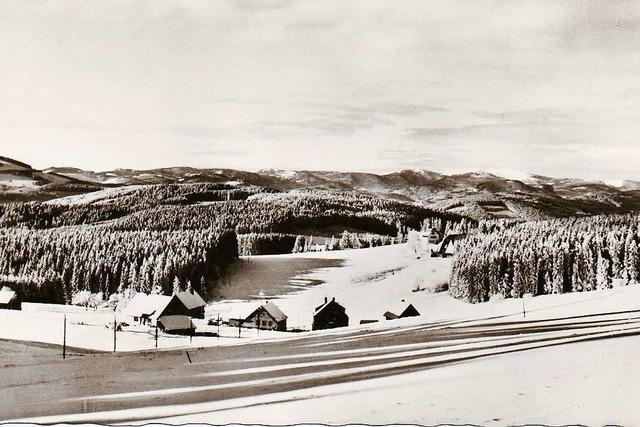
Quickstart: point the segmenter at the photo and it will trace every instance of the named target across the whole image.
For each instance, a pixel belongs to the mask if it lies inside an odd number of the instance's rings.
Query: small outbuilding
[[[349,322],[349,318],[344,307],[335,301],[335,297],[329,301],[325,296],[325,302],[314,310],[312,330],[316,330],[329,329],[348,326]]]
[[[403,300],[401,305],[388,311],[384,313],[383,317],[384,316],[386,320],[391,320],[399,318],[411,317],[420,316],[419,311],[411,304],[406,304],[404,300]]]
[[[11,309],[20,310],[20,303],[16,292],[7,286],[3,286],[0,290],[0,309]]]
[[[246,317],[243,325],[247,327],[255,327],[259,329],[283,331],[287,331],[287,317],[273,302],[268,301],[264,304],[263,304]]]
[[[180,335],[194,335],[196,328],[191,319],[191,318],[185,315],[167,315],[160,317],[157,321],[157,325],[159,329],[166,333]]]

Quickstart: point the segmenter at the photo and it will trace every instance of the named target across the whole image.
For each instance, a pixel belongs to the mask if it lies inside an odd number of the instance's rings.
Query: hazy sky
[[[414,167],[434,170],[509,169],[553,175],[612,179],[640,177],[640,1],[491,1],[475,0],[443,1],[305,0],[179,1],[0,1],[0,153],[42,167],[67,165],[99,170],[184,165],[255,170],[263,168],[388,171]]]

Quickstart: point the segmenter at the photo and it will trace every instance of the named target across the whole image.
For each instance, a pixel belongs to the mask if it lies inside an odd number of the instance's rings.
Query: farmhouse
[[[5,285],[0,291],[0,309],[20,309],[20,304],[19,300],[15,291]]]
[[[191,317],[194,318],[204,319],[206,302],[202,298],[196,291],[186,291],[175,294],[175,296],[182,304],[186,308],[188,312],[186,314]]]
[[[335,328],[348,326],[349,322],[349,318],[344,307],[335,301],[335,296],[330,302],[325,296],[325,302],[316,308],[314,313],[313,320],[312,330],[330,329]]]
[[[406,304],[404,300],[402,300],[402,304],[384,313],[385,320],[391,320],[399,318],[411,317],[420,316],[419,311],[411,304]]]
[[[264,329],[282,331],[286,331],[287,327],[287,316],[273,303],[268,301],[256,309],[244,320],[244,325],[248,327],[256,327],[259,329]]]
[[[164,332],[171,334],[184,335],[194,335],[196,328],[192,321],[190,317],[183,315],[167,315],[161,317],[157,320],[157,324],[158,328]]]
[[[204,318],[204,310],[206,304],[197,292],[184,291],[170,297],[164,295],[137,293],[130,301],[125,310],[125,314],[133,318],[133,321],[141,325],[149,325],[154,326],[160,317],[178,315],[199,318]]]

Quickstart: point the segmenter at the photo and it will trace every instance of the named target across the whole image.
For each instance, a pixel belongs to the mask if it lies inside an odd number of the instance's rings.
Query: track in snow
[[[251,397],[252,404],[268,404],[276,393],[314,388],[319,386],[401,374],[513,352],[590,340],[595,340],[640,334],[640,310],[540,320],[504,321],[493,319],[393,327],[385,330],[367,331],[345,329],[283,341],[268,341],[244,345],[195,349],[179,350],[113,354],[93,354],[65,361],[57,360],[24,366],[6,366],[0,370],[0,416],[3,420],[28,419],[40,422],[95,422],[106,423],[134,421],[226,409],[231,399]]]

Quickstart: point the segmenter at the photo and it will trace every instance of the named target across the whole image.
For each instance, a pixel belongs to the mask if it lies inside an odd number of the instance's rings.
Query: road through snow
[[[310,405],[325,387],[337,387],[353,391],[374,381],[392,382],[409,373],[413,379],[425,373],[481,363],[489,358],[497,360],[519,352],[573,346],[581,342],[621,342],[622,337],[632,336],[636,343],[640,334],[640,309],[624,311],[532,320],[492,319],[415,324],[401,320],[382,330],[345,329],[291,339],[266,341],[234,346],[193,349],[171,350],[116,354],[90,354],[65,361],[37,361],[38,365],[3,367],[0,382],[0,415],[5,420],[27,420],[41,423],[64,422],[96,422],[100,423],[139,422],[165,419],[182,422],[194,420],[216,422],[224,412],[227,421],[246,422],[238,408],[260,408],[263,412],[269,407],[295,401]],[[335,415],[340,422],[374,422],[376,418],[364,420],[357,417],[371,402],[361,401],[352,414]],[[424,418],[415,420],[414,411],[396,413],[395,421],[444,421],[428,417],[433,411],[424,411]],[[426,382],[412,387],[427,392],[439,385]],[[300,417],[280,420],[298,423]],[[486,422],[487,420],[468,419],[463,421]],[[265,423],[275,422],[264,418]]]

